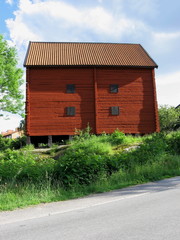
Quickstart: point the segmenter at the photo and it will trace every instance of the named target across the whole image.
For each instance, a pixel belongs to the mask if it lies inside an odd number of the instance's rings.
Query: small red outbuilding
[[[143,48],[140,44],[96,43],[74,43],[52,42],[30,42],[24,64],[26,68],[27,78],[26,113],[27,127],[26,131],[28,136],[74,135],[76,129],[84,129],[89,124],[95,134],[99,134],[103,132],[110,133],[117,129],[126,133],[136,133],[145,134],[159,131],[159,127],[157,106],[154,68],[157,68],[157,65]]]

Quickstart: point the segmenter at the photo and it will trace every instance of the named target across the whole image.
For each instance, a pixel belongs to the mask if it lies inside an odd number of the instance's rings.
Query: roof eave
[[[29,53],[31,42],[30,40],[29,43],[28,47],[24,61],[23,66],[26,67],[27,65],[26,64]]]
[[[32,68],[32,67],[36,68],[37,66],[37,68],[42,67],[74,67],[72,68],[77,67],[114,67],[129,68],[158,68],[158,65],[152,66],[147,66],[131,65],[28,65],[24,64],[24,67],[28,67]]]

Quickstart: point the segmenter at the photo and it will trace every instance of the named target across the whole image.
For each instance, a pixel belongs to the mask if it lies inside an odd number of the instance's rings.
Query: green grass
[[[52,183],[46,180],[40,183],[36,184],[28,182],[16,184],[8,183],[1,185],[0,192],[0,210],[3,211],[7,210],[11,210],[41,203],[61,201],[81,197],[93,193],[97,193],[106,192],[111,190],[118,189],[133,185],[145,183],[150,181],[154,181],[179,175],[180,175],[180,156],[165,155],[160,157],[159,161],[142,165],[137,165],[130,171],[120,170],[109,177],[103,176],[97,181],[89,185],[75,185],[68,189],[64,189],[58,182]]]

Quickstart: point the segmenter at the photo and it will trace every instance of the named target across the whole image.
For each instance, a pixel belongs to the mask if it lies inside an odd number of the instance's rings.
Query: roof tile
[[[114,66],[153,67],[157,67],[157,65],[148,54],[140,44],[131,44],[109,43],[80,43],[50,42],[30,42],[26,58],[23,66],[87,66]]]

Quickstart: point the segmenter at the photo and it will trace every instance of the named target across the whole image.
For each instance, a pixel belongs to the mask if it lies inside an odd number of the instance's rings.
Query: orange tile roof
[[[139,67],[157,67],[157,65],[148,54],[140,44],[130,44],[108,43],[85,43],[47,42],[30,42],[26,57],[25,59],[24,66],[116,66]]]
[[[12,134],[16,132],[17,131],[12,130],[8,130],[5,132],[1,132],[2,137],[3,136],[7,136]]]

